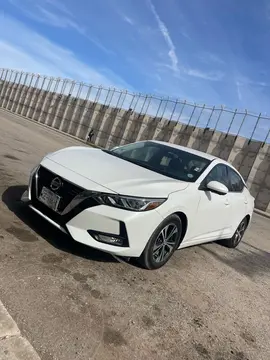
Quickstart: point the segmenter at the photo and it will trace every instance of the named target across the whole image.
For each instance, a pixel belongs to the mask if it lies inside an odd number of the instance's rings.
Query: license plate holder
[[[54,211],[57,211],[59,203],[61,199],[61,197],[49,189],[43,186],[41,192],[39,196],[39,201],[40,201],[48,207]]]

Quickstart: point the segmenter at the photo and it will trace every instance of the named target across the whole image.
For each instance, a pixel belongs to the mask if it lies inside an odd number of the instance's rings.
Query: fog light
[[[89,231],[90,235],[95,238],[95,240],[99,241],[100,242],[110,244],[112,245],[123,246],[124,242],[124,239],[120,237],[115,236],[108,234],[104,234],[91,231]]]
[[[21,198],[21,201],[24,203],[29,202],[30,196],[29,197],[30,193],[29,195],[29,189],[25,190],[26,191],[22,194]]]
[[[108,243],[115,245],[123,245],[123,239],[111,236],[104,235],[98,234],[97,235],[98,240],[97,238],[97,240]]]

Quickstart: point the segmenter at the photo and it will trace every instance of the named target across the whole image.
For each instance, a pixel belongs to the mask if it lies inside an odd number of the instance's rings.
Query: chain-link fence
[[[138,121],[142,116],[147,115],[154,119],[167,119],[169,123],[177,124],[181,123],[194,128],[201,128],[220,131],[227,134],[244,137],[250,140],[256,140],[264,143],[268,143],[270,139],[270,118],[261,114],[255,114],[251,113],[246,110],[242,111],[237,109],[233,110],[220,106],[208,106],[204,104],[197,104],[169,97],[163,97],[138,93],[132,93],[126,90],[122,90],[93,85],[68,79],[58,78],[23,72],[7,69],[0,69],[0,106],[4,107],[3,103],[5,100],[5,105],[16,102],[20,103],[25,99],[27,90],[32,89],[42,90],[47,93],[58,94],[60,100],[62,96],[72,102],[81,100],[79,107],[87,107],[89,103],[94,104],[99,104],[108,108],[115,109],[123,109],[138,116],[133,117],[133,121]],[[10,91],[8,95],[3,93],[4,83],[9,85]],[[21,85],[21,87],[14,98],[14,93],[16,86]],[[44,108],[43,115],[46,115]]]

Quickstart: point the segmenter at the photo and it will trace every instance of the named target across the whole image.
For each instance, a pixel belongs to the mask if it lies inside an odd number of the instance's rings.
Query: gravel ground
[[[75,140],[12,114],[0,110],[0,189],[1,193],[0,212],[0,298],[18,325],[22,333],[31,343],[43,360],[136,359],[161,359],[266,360],[270,360],[270,301],[270,220],[254,214],[251,228],[238,248],[233,251],[215,243],[186,249],[176,252],[168,265],[157,271],[142,270],[133,263],[118,262],[110,256],[78,244],[53,228],[28,209],[21,206],[17,201],[28,183],[29,170],[47,153],[66,146],[81,144]]]

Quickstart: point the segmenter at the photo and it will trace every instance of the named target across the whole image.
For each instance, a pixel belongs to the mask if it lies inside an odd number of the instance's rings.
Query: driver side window
[[[204,181],[205,185],[211,181],[217,181],[221,183],[227,187],[229,187],[229,182],[228,178],[227,167],[226,166],[222,164],[219,164],[215,166],[206,177]]]

